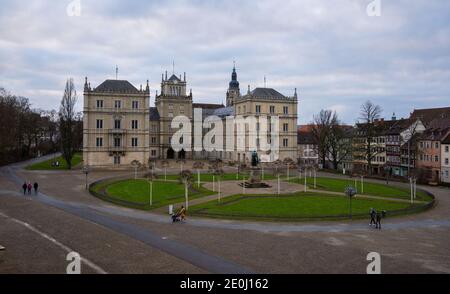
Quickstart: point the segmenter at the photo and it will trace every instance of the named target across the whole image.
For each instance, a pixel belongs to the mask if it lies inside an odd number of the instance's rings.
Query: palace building
[[[171,140],[174,133],[179,130],[171,127],[171,123],[174,118],[181,115],[187,117],[194,127],[194,109],[202,109],[202,119],[212,116],[220,118],[225,126],[225,120],[229,117],[239,116],[245,118],[254,115],[258,120],[260,116],[272,117],[276,115],[279,119],[279,144],[278,159],[290,158],[296,161],[297,155],[297,91],[295,90],[293,96],[286,96],[271,88],[256,88],[251,90],[249,85],[246,93],[242,96],[237,76],[236,68],[234,66],[226,95],[226,105],[220,104],[193,103],[192,89],[187,93],[186,73],[182,76],[162,74],[160,92],[156,91],[154,107],[150,107],[150,91],[148,80],[145,88],[138,89],[126,80],[107,80],[92,89],[86,77],[84,88],[84,111],[83,158],[86,165],[92,167],[128,167],[135,159],[146,166],[149,159],[220,159],[227,161],[249,162],[252,152],[248,139],[242,136],[254,131],[247,128],[241,134],[232,132],[233,143],[243,138],[245,150],[196,151],[192,148],[188,150],[183,149],[176,152],[172,147]],[[223,142],[227,141],[228,135],[224,127],[223,136]],[[202,136],[206,133],[207,129],[202,128]]]

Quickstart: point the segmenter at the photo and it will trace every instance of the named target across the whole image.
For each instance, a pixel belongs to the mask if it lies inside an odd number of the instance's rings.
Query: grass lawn
[[[98,192],[104,189],[110,198],[138,204],[143,206],[142,208],[147,209],[154,208],[173,203],[176,203],[184,201],[185,194],[184,185],[179,183],[170,182],[166,182],[158,180],[153,182],[153,206],[149,207],[150,195],[150,186],[148,181],[144,179],[129,180],[125,180],[103,185],[100,184],[93,187],[94,191]],[[195,193],[191,189],[189,192],[189,198],[193,199],[213,194],[215,193],[202,187],[198,188],[194,185]]]
[[[189,214],[205,215],[214,217],[233,218],[240,218],[287,219],[314,218],[328,216],[345,216],[349,214],[349,201],[347,197],[339,196],[323,196],[317,193],[299,193],[292,195],[279,196],[245,195],[238,195],[225,198],[220,204],[216,201],[214,201],[190,207]],[[359,199],[357,198],[352,200],[352,208],[353,214],[368,214],[371,208],[389,211],[407,208],[411,204],[386,200],[368,199]]]
[[[25,168],[28,170],[66,170],[67,168],[67,161],[60,156],[53,159],[53,158],[46,161],[39,162],[28,166]],[[75,153],[72,159],[72,168],[76,166],[82,162],[82,153]],[[53,162],[58,160],[60,164],[57,168],[56,166],[52,166],[52,162]]]
[[[243,174],[239,174],[238,178],[236,173],[225,173],[221,178],[222,181],[224,181],[243,180]],[[203,182],[212,182],[213,180],[213,175],[209,173],[201,173],[200,176],[200,181]],[[170,180],[178,180],[180,175],[176,174],[170,174],[172,175],[167,175],[167,179]],[[192,181],[193,183],[197,183],[197,172],[194,170],[192,170]],[[265,180],[269,180],[274,179],[274,176],[271,174],[265,174],[264,177]],[[164,174],[163,172],[159,174],[159,179],[164,179]],[[248,179],[249,175],[245,175],[245,179]],[[217,175],[215,178],[216,182],[217,180]]]
[[[364,195],[369,195],[387,197],[392,197],[404,199],[410,199],[410,191],[406,189],[390,186],[379,184],[364,182]],[[358,194],[361,194],[361,183],[359,178],[347,179],[325,178],[316,178],[317,189],[330,191],[337,192],[344,192],[346,187],[355,185],[355,179],[357,179],[357,184]],[[424,200],[429,201],[432,199],[425,193],[417,190],[417,200]],[[309,188],[314,189],[314,178],[307,178],[307,184]],[[290,182],[304,184],[304,177],[300,180],[300,182],[298,178],[290,180]]]

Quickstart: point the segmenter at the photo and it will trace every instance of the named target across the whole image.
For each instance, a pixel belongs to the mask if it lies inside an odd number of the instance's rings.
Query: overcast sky
[[[78,109],[82,109],[83,78],[87,76],[93,88],[106,79],[115,77],[115,65],[119,65],[119,79],[127,79],[137,87],[150,79],[152,106],[156,89],[160,91],[161,73],[167,70],[171,73],[174,60],[176,74],[187,73],[188,88],[193,88],[194,102],[224,103],[234,59],[236,63],[241,90],[244,94],[249,84],[252,88],[264,86],[264,75],[268,85],[286,95],[293,95],[295,87],[299,90],[299,123],[306,123],[312,121],[312,116],[323,108],[336,110],[345,123],[355,123],[361,103],[369,99],[383,107],[385,118],[390,118],[394,111],[398,117],[407,117],[414,108],[450,106],[450,0],[381,0],[381,16],[368,16],[366,7],[372,0],[349,0],[235,1],[231,0],[185,1],[116,1],[80,0],[81,14],[72,9],[68,15],[67,6],[74,0],[34,1],[0,0],[0,86],[15,94],[28,97],[35,108],[58,109],[67,77],[73,77],[79,94]]]

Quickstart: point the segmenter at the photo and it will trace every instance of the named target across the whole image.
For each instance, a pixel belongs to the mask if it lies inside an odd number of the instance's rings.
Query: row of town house
[[[450,107],[445,108],[423,109],[414,110],[408,119],[396,119],[394,114],[391,120],[380,119],[374,122],[375,131],[371,141],[371,171],[367,159],[367,139],[360,125],[350,128],[346,127],[346,136],[343,140],[348,140],[349,147],[351,144],[351,152],[340,162],[339,167],[342,171],[357,174],[368,174],[369,172],[373,175],[399,177],[406,178],[413,177],[422,182],[435,184],[442,183],[450,184]],[[313,163],[330,167],[330,162],[319,162],[318,149],[312,134],[312,126],[307,125],[298,127],[299,161],[305,163]]]

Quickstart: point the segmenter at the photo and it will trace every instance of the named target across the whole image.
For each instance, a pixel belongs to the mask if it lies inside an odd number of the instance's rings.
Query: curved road
[[[114,206],[90,196],[84,189],[84,176],[79,169],[67,172],[43,171],[26,171],[21,169],[31,162],[25,162],[0,168],[0,222],[5,225],[0,226],[0,244],[6,247],[6,251],[0,251],[0,272],[26,272],[35,273],[50,272],[63,273],[67,264],[65,257],[69,249],[79,252],[83,259],[82,272],[136,273],[365,273],[367,264],[366,255],[373,250],[382,255],[382,273],[450,273],[450,189],[427,187],[437,198],[437,205],[434,209],[417,215],[391,219],[383,222],[383,230],[377,232],[362,221],[335,223],[265,223],[193,219],[184,224],[171,224],[168,217]],[[40,182],[41,194],[30,196],[20,193],[20,187],[24,180]],[[120,172],[93,172],[89,175],[90,181],[124,173]]]

